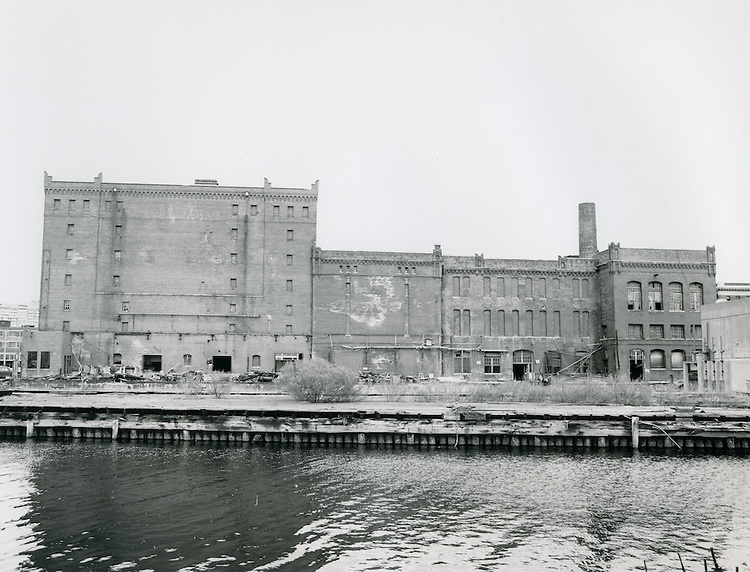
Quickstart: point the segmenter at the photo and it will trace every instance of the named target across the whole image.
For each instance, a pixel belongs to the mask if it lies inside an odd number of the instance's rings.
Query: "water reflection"
[[[257,447],[40,442],[0,444],[3,527],[0,531],[1,569],[38,570],[424,570],[635,570],[646,560],[650,569],[679,570],[678,551],[689,569],[699,570],[709,547],[714,547],[726,565],[747,567],[750,550],[750,460],[739,457],[692,457],[550,452],[534,453],[361,449],[304,449]]]

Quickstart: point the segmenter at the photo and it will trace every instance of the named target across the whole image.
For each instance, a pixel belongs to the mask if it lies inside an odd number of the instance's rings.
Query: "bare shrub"
[[[296,399],[311,402],[344,402],[356,400],[361,395],[357,383],[358,379],[356,373],[318,358],[307,361],[301,361],[286,366],[282,371],[279,380],[287,392]]]
[[[186,395],[191,396],[201,393],[203,382],[203,372],[195,370],[197,371],[189,371],[184,373],[179,380],[179,387],[181,392]]]
[[[211,394],[216,398],[220,398],[227,393],[232,383],[232,376],[228,375],[219,375],[213,374],[208,380],[208,388]]]

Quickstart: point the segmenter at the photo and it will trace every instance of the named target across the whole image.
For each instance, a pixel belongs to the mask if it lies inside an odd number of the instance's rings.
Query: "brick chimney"
[[[595,203],[579,203],[579,258],[594,258],[598,255]]]

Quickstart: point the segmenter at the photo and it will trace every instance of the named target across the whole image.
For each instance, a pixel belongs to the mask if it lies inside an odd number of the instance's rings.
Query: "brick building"
[[[666,380],[683,376],[700,341],[700,303],[716,300],[714,248],[702,251],[625,249],[614,243],[599,253],[594,204],[579,204],[579,253],[550,260],[486,259],[482,256],[445,256],[439,245],[425,253],[326,250],[316,247],[317,182],[311,189],[276,189],[267,182],[263,187],[225,187],[207,179],[190,186],[104,183],[100,174],[92,183],[54,181],[45,173],[45,218],[39,330],[27,336],[28,351],[48,351],[50,371],[74,371],[80,367],[120,364],[152,371],[191,368],[238,372],[279,369],[285,362],[315,355],[357,370],[364,368],[390,374],[500,379],[523,378],[564,370],[604,372],[629,371],[634,378]]]

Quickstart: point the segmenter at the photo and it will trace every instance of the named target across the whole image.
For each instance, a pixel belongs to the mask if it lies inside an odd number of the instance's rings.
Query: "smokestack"
[[[594,258],[598,255],[595,203],[579,203],[579,257],[584,258]]]

